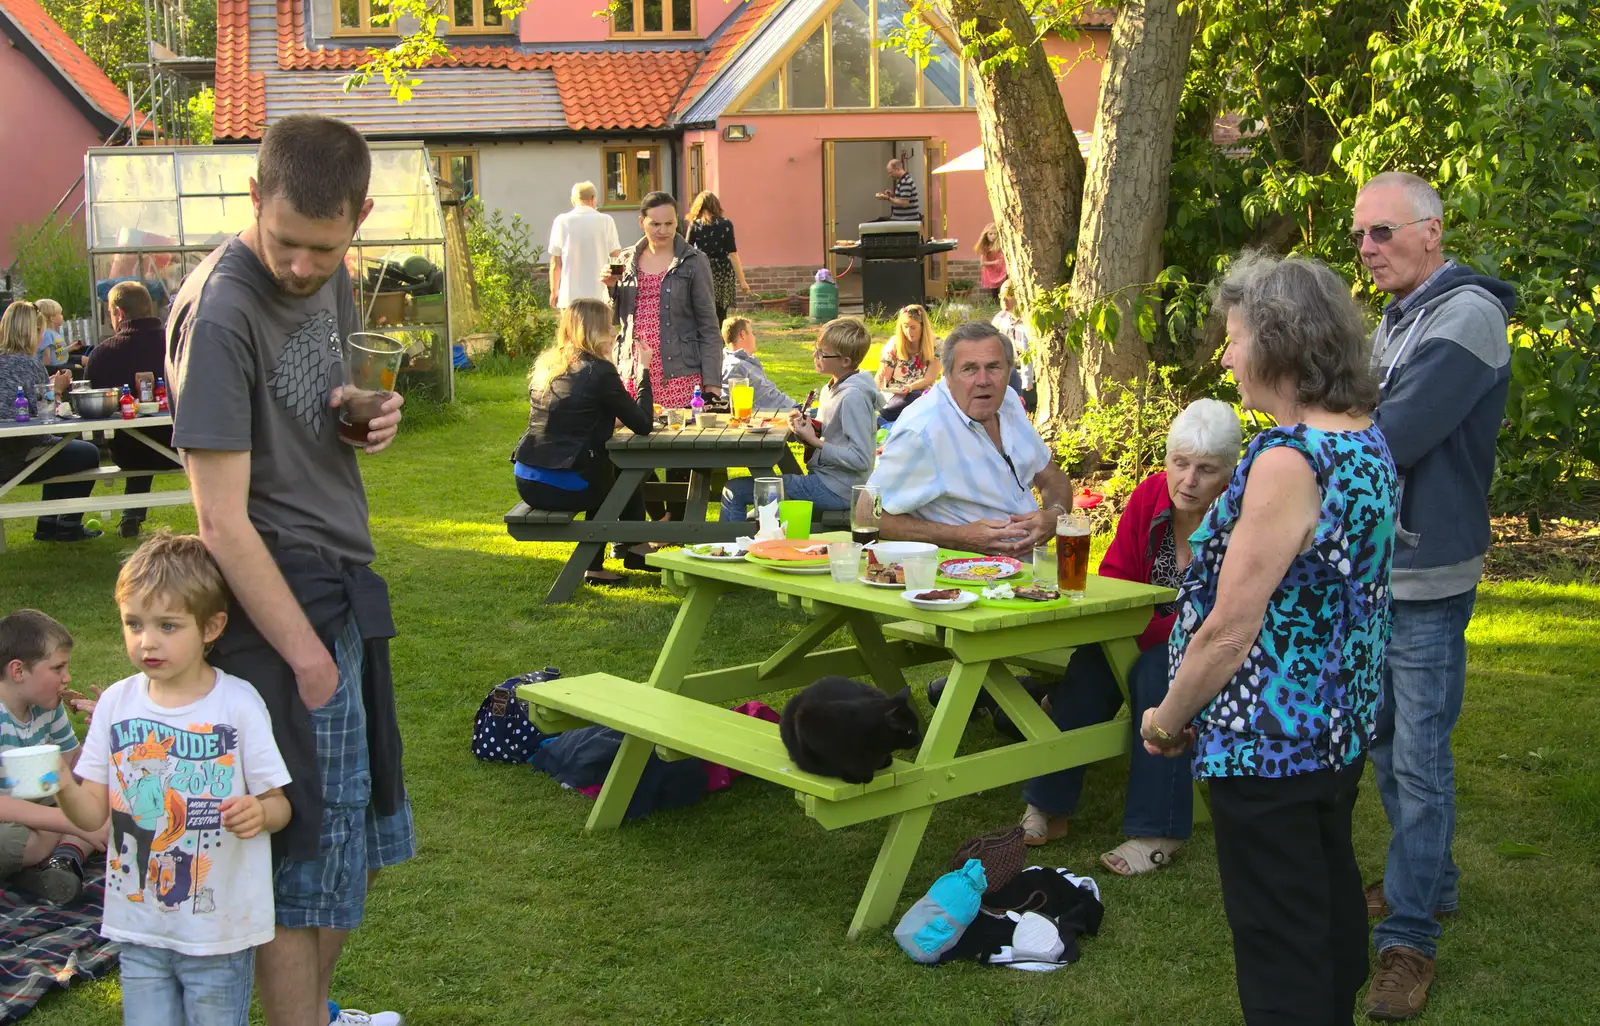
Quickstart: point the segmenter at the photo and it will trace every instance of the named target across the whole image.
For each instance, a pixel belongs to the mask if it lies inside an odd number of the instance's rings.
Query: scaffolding
[[[157,143],[180,145],[195,143],[189,103],[205,88],[214,85],[215,57],[190,56],[189,22],[185,0],[143,0],[146,39],[144,62],[125,65],[130,72],[127,88],[131,118],[136,115],[141,119],[140,130],[126,132],[126,145],[137,145],[141,134],[149,135]]]

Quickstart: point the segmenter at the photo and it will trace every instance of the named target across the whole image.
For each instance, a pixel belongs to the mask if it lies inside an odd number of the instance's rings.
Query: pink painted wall
[[[968,111],[879,111],[875,112],[762,115],[750,113],[725,115],[720,123],[742,123],[755,127],[751,140],[726,143],[711,133],[686,133],[686,143],[706,135],[707,178],[737,228],[741,259],[747,267],[817,263],[823,258],[823,140],[930,138],[944,140],[949,160],[980,144],[977,115]],[[1068,59],[1070,67],[1059,83],[1073,128],[1092,129],[1109,32],[1092,30],[1076,41],[1050,39],[1049,52]],[[994,219],[980,172],[958,172],[934,176],[933,190],[944,179],[947,236],[961,241],[952,258],[965,259],[982,228]],[[859,188],[871,193],[886,187],[886,178],[861,182]],[[852,226],[839,225],[840,235],[853,236]],[[852,187],[840,181],[837,191]]]
[[[609,40],[609,20],[594,15],[606,8],[605,0],[529,0],[518,22],[520,41],[534,43],[594,42]],[[741,5],[744,0],[694,0],[696,11],[696,25],[700,38],[708,35]],[[665,0],[669,13],[672,0]]]
[[[18,225],[35,221],[47,215],[70,186],[81,176],[86,149],[104,142],[98,132],[46,75],[7,40],[0,39],[0,110],[0,137],[17,145],[25,160],[11,161],[4,188],[0,190],[0,269],[11,264],[10,238]],[[78,193],[65,207],[70,211],[81,196],[81,185]]]

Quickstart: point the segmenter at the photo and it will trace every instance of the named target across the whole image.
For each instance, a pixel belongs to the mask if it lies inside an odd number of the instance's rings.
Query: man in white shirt
[[[608,292],[601,280],[607,273],[607,262],[618,257],[621,249],[614,219],[596,209],[597,191],[592,182],[579,182],[572,189],[573,209],[553,221],[549,245],[550,304],[552,308],[564,308],[576,299],[587,298],[608,300]]]
[[[1069,510],[1071,483],[1029,421],[1018,395],[1007,386],[1015,360],[1012,344],[989,323],[973,321],[957,327],[944,341],[941,356],[945,377],[905,409],[887,439],[869,484],[879,487],[882,501],[882,538],[931,542],[953,549],[1022,557],[1055,534],[1056,518]],[[1037,488],[1046,507],[1042,510],[1032,491]]]

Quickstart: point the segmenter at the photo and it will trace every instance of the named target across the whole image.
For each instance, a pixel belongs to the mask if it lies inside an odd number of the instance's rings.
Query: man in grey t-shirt
[[[299,114],[273,124],[264,135],[251,192],[256,222],[208,256],[184,282],[168,324],[168,377],[173,386],[174,444],[183,451],[202,538],[228,580],[236,604],[209,662],[253,684],[273,717],[274,739],[293,779],[285,789],[294,812],[289,824],[273,837],[276,936],[256,953],[258,987],[269,1026],[324,1026],[329,986],[344,939],[361,922],[371,874],[415,855],[415,834],[401,771],[401,749],[387,644],[395,632],[386,584],[370,568],[374,553],[356,450],[337,433],[342,341],[360,325],[344,260],[356,231],[373,206],[366,196],[372,160],[360,133],[332,118]],[[364,451],[376,454],[396,437],[402,399],[394,394],[371,421]],[[399,1023],[395,1013],[378,1013],[372,1023]]]

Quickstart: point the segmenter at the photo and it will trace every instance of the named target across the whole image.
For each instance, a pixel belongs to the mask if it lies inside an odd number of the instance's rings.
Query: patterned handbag
[[[1027,860],[1023,828],[1019,825],[971,838],[961,844],[951,862],[951,869],[959,869],[970,859],[978,859],[984,868],[988,891],[995,891],[1007,885],[1023,870]]]
[[[529,717],[527,703],[516,696],[516,688],[522,685],[560,678],[560,672],[553,667],[506,680],[492,689],[480,705],[475,717],[471,751],[479,760],[518,763],[529,762],[542,741],[547,737],[533,725]]]

